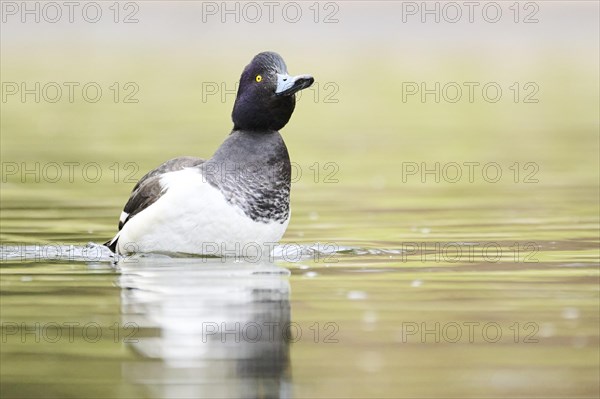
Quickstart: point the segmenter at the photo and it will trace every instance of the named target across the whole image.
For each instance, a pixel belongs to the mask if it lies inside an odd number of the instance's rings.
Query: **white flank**
[[[201,173],[196,169],[191,168],[164,174],[161,178],[161,185],[166,192],[154,203],[127,222],[120,232],[117,251],[123,254],[133,252],[172,252],[224,256],[231,255],[252,257],[256,254],[267,254],[283,235],[287,227],[290,218],[283,223],[274,222],[266,223],[253,221],[239,208],[228,203],[222,193],[205,181]]]
[[[128,213],[123,211],[121,214],[119,219],[121,223],[125,223],[126,220],[129,215]]]

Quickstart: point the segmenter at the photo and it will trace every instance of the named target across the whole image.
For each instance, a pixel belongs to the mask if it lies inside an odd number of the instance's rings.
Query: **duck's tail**
[[[116,253],[116,248],[118,240],[120,235],[120,230],[115,236],[115,237],[103,244],[105,246],[109,248],[112,252]]]

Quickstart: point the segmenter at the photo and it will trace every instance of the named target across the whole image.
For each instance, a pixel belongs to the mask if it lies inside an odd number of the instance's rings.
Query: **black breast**
[[[244,213],[254,221],[267,222],[276,221],[282,223],[289,218],[289,207],[291,180],[291,169],[288,151],[280,134],[276,131],[261,132],[241,131],[234,131],[221,146],[210,160],[201,165],[202,173],[209,183],[218,188],[224,195],[228,202],[242,209]]]

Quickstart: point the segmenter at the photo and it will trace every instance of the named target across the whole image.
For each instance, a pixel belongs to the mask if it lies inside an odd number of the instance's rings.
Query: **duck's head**
[[[311,76],[307,75],[289,76],[286,65],[280,54],[272,52],[262,52],[255,56],[251,62],[242,73],[232,115],[235,130],[269,131],[282,129],[289,120],[295,108],[295,93],[312,85],[315,79]]]

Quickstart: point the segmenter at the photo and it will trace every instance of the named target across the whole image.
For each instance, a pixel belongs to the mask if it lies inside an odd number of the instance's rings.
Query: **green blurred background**
[[[235,94],[208,94],[206,85],[217,85],[233,91],[242,69],[256,53],[269,49],[283,54],[291,73],[312,73],[319,84],[303,95],[291,122],[283,131],[293,161],[305,172],[297,188],[307,184],[317,191],[332,187],[311,184],[309,165],[334,161],[339,167],[337,176],[344,187],[357,186],[372,189],[424,184],[417,177],[401,182],[402,162],[467,162],[498,162],[507,175],[513,162],[537,162],[541,184],[586,185],[598,183],[598,6],[592,2],[540,2],[537,11],[520,4],[519,24],[514,22],[515,13],[503,2],[501,21],[488,24],[477,7],[469,24],[466,7],[459,23],[447,23],[442,12],[439,24],[431,15],[422,23],[420,13],[408,16],[404,2],[340,2],[333,8],[320,2],[319,24],[314,22],[314,5],[302,3],[303,16],[298,23],[287,23],[277,11],[271,24],[264,6],[259,23],[246,22],[252,10],[239,5],[240,23],[220,9],[216,15],[207,14],[206,2],[178,2],[174,7],[164,2],[141,2],[137,9],[121,7],[120,19],[132,12],[138,23],[113,23],[114,13],[105,3],[103,17],[97,24],[86,23],[76,11],[74,23],[66,23],[67,14],[57,23],[19,23],[20,14],[7,16],[2,28],[2,81],[28,84],[55,82],[63,87],[62,97],[57,103],[35,102],[31,94],[22,103],[19,94],[7,95],[2,104],[2,158],[4,162],[99,162],[105,175],[97,184],[87,184],[79,175],[74,184],[64,184],[66,177],[53,184],[21,184],[21,175],[6,174],[3,198],[30,196],[37,198],[57,192],[62,201],[83,195],[91,203],[120,205],[132,184],[113,184],[110,165],[130,162],[140,166],[135,178],[166,159],[184,154],[209,157],[231,129],[230,114]],[[419,94],[403,99],[403,86],[412,82],[430,87],[455,82],[464,89],[459,102],[435,101],[431,94],[422,103]],[[88,82],[96,82],[104,90],[98,103],[85,102],[80,89]],[[503,90],[499,101],[491,104],[482,97],[481,87],[495,81]],[[69,103],[65,82],[78,82],[73,103]],[[469,103],[465,82],[478,82],[473,103]],[[439,184],[436,189],[470,189],[470,184]],[[124,95],[133,91],[130,81],[140,90],[132,97],[138,103],[124,103]],[[117,81],[121,98],[115,103],[112,85]],[[514,82],[520,83],[520,100],[514,102]],[[535,103],[524,103],[525,95],[535,90]],[[532,12],[538,23],[522,23]],[[330,15],[337,23],[324,23],[325,15]],[[513,187],[512,178],[501,179]],[[486,190],[495,188],[483,182]]]

